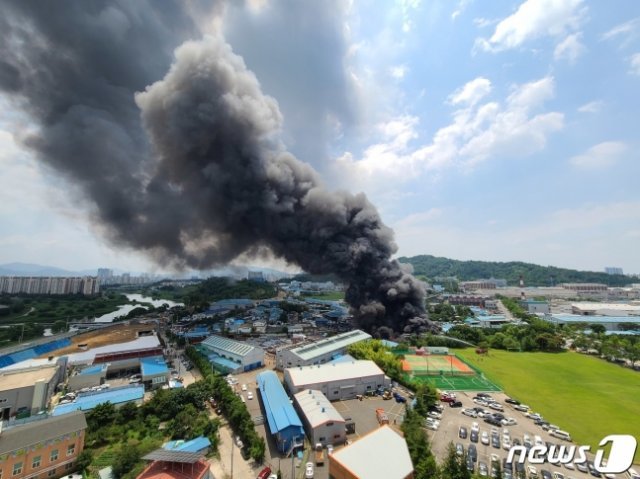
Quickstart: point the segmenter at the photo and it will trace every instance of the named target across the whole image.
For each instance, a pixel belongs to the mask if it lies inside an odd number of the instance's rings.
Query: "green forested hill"
[[[418,255],[420,256],[398,258],[400,262],[413,264],[414,274],[425,276],[431,280],[436,277],[456,276],[460,281],[465,281],[484,278],[485,279],[492,278],[506,279],[509,285],[517,285],[522,274],[526,286],[548,286],[571,282],[589,282],[602,283],[611,286],[623,286],[634,282],[633,278],[623,275],[609,275],[603,272],[590,272],[559,268],[551,266],[542,266],[521,262],[496,262],[474,261],[462,261],[428,255]]]

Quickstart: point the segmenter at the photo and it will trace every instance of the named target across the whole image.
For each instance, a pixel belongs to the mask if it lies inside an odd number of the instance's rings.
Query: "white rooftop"
[[[23,369],[41,367],[51,365],[55,365],[57,362],[57,357],[54,357],[51,361],[47,358],[34,358],[18,362],[11,365],[0,368],[0,372],[19,370]]]
[[[305,361],[311,360],[322,355],[345,348],[350,345],[364,340],[371,339],[372,336],[360,330],[354,330],[326,338],[316,342],[291,349],[291,352],[295,354]]]
[[[150,336],[144,336],[132,341],[93,348],[87,351],[69,354],[68,359],[70,365],[81,364],[91,364],[97,354],[130,351],[157,347],[161,345],[155,334]]]
[[[313,429],[328,422],[338,422],[345,423],[344,419],[322,392],[317,390],[304,390],[294,395],[295,399],[298,404],[300,409]]]
[[[243,357],[256,349],[256,347],[245,342],[241,342],[218,336],[212,335],[202,342],[202,345],[206,346],[214,350],[220,350]]]
[[[605,303],[583,302],[578,303],[572,303],[572,308],[578,309],[584,311],[614,311],[619,312],[624,311],[636,313],[640,313],[640,305],[635,304],[621,303]]]
[[[404,479],[413,472],[413,466],[405,439],[388,425],[384,425],[351,444],[333,453],[328,460],[338,462],[357,477],[363,479]]]
[[[367,360],[356,360],[320,365],[316,365],[287,368],[286,371],[290,376],[292,384],[296,387],[332,381],[337,381],[363,377],[369,377],[379,375],[384,375],[384,373],[373,361]]]

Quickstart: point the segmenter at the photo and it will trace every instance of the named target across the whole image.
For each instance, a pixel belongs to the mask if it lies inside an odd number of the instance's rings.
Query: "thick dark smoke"
[[[346,298],[363,327],[384,334],[393,331],[413,331],[431,327],[424,312],[424,286],[391,257],[396,251],[392,231],[383,224],[375,207],[363,196],[325,190],[315,171],[285,151],[278,139],[282,118],[276,101],[262,93],[258,81],[221,37],[182,42],[196,31],[186,13],[173,2],[65,2],[65,6],[4,0],[0,22],[0,87],[29,114],[40,130],[23,139],[47,165],[64,174],[91,200],[96,221],[103,225],[111,241],[144,251],[161,264],[204,269],[227,263],[240,255],[264,247],[311,273],[335,273],[349,285]],[[170,56],[171,47],[180,44],[174,55]]]

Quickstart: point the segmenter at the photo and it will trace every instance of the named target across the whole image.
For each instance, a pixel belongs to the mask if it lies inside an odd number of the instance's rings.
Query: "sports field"
[[[470,364],[481,369],[489,379],[501,386],[505,393],[528,405],[550,422],[571,433],[574,442],[591,445],[594,451],[601,439],[610,434],[629,434],[640,439],[640,373],[612,364],[600,359],[576,353],[513,353],[491,349],[488,356],[479,357],[473,349],[457,350],[458,355]],[[636,463],[640,462],[640,451],[636,451]]]
[[[405,354],[402,364],[406,377],[416,381],[427,383],[442,390],[463,391],[499,391],[500,388],[484,377],[481,372],[475,370],[454,355],[427,355],[423,356],[410,354]]]
[[[406,354],[405,358],[402,362],[404,371],[411,372],[421,375],[438,375],[442,373],[450,373],[474,375],[475,373],[470,367],[453,355],[420,355]]]

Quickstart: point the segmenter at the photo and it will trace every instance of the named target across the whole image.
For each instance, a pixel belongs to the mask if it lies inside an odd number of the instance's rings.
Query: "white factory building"
[[[368,391],[374,391],[380,387],[387,387],[391,381],[373,361],[365,360],[355,360],[321,365],[287,368],[284,372],[284,381],[290,393],[294,395],[305,389],[319,390],[331,401],[341,400],[354,398],[358,395],[363,395]]]
[[[317,341],[309,344],[306,344],[288,349],[286,348],[276,351],[276,369],[283,370],[291,367],[323,364],[327,363],[339,356],[345,354],[349,346],[361,341],[371,339],[370,335],[360,330],[353,330]]]
[[[232,340],[224,337],[212,335],[202,342],[200,346],[207,355],[209,360],[215,368],[227,372],[237,373],[258,368],[264,366],[264,351],[262,348],[243,342]]]
[[[329,456],[329,477],[336,479],[409,479],[414,477],[414,470],[406,440],[388,425],[384,425],[359,439],[352,444],[340,449]]]
[[[304,390],[294,395],[295,407],[302,418],[305,431],[312,445],[320,443],[324,446],[331,444],[333,445],[345,443],[346,439],[345,420],[321,391],[317,390]]]

